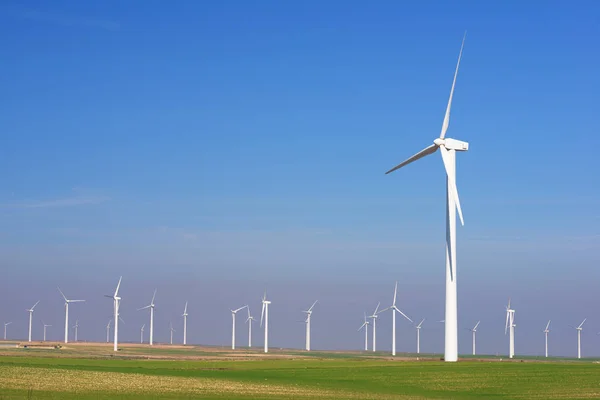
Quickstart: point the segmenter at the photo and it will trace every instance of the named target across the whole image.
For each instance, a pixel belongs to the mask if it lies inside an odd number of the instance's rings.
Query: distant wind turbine
[[[251,348],[252,346],[252,323],[256,321],[254,317],[250,315],[249,307],[247,307],[248,314],[248,318],[246,320],[246,324],[247,322],[249,326],[248,337],[248,347]]]
[[[366,313],[364,313],[364,321],[362,325],[358,328],[358,332],[359,331],[362,329],[364,329],[365,333],[365,351],[368,351],[368,327],[369,323],[367,319]]]
[[[106,327],[106,342],[109,343],[109,337],[111,321],[110,318]]]
[[[367,317],[372,319],[372,331],[373,329],[372,336],[373,334],[372,343],[372,351],[375,352],[376,350],[376,321],[378,317],[378,311],[380,304],[381,303],[378,303],[375,310],[373,314]]]
[[[577,348],[578,354],[577,358],[580,359],[581,357],[581,337],[582,327],[584,323],[585,323],[587,318],[585,318],[581,323],[580,325],[576,327],[572,326],[573,328],[577,330]]]
[[[75,342],[79,341],[78,340],[78,329],[79,325],[78,324],[78,320],[76,320],[76,322],[74,326],[73,326],[75,334]]]
[[[68,300],[59,287],[58,289],[65,301],[65,332],[64,343],[68,343],[69,323],[69,304],[72,303],[81,302],[85,302],[85,300]]]
[[[170,343],[172,346],[173,342],[173,334],[175,331],[175,330],[172,325],[172,322],[170,322]]]
[[[476,335],[477,329],[480,323],[480,321],[478,321],[475,326],[471,329],[470,330],[472,333],[472,354],[475,355],[476,355]]]
[[[155,306],[154,301],[156,293],[156,288],[155,290],[150,304],[144,307],[138,309],[138,311],[150,308],[150,323],[149,340],[149,344],[153,346],[153,335],[154,327],[153,323],[154,317],[154,310]]]
[[[8,323],[4,323],[4,340],[7,340],[7,326],[13,323],[11,322],[6,322]]]
[[[306,326],[305,349],[306,351],[310,351],[311,347],[311,320],[312,310],[317,303],[318,301],[317,299],[308,310],[302,312],[307,314],[306,321],[305,319]]]
[[[230,310],[232,314],[232,349],[235,349],[235,339],[236,331],[235,327],[236,317],[236,313],[241,310],[249,306],[245,305],[235,310],[232,309]]]
[[[115,292],[113,296],[107,295],[104,296],[113,299],[114,319],[114,344],[113,349],[115,352],[118,351],[118,323],[120,318],[119,315],[119,309],[121,297],[118,296],[118,293],[122,279],[122,275],[118,282]]]
[[[515,327],[514,320],[515,310],[511,309],[510,302],[510,297],[506,309],[506,315],[505,336],[508,329],[509,335],[509,358],[514,358],[514,339]]]
[[[184,318],[183,335],[183,345],[187,345],[187,315],[188,317],[187,308],[188,302],[186,301],[183,314],[182,313],[183,320]]]
[[[143,343],[144,331],[145,325],[144,323],[141,327],[140,332],[141,334],[140,343]]]
[[[32,309],[25,310],[29,312],[29,326],[28,341],[31,342],[32,340],[32,315],[34,311],[34,309],[40,301],[38,301],[30,308]]]
[[[549,328],[551,320],[549,320],[546,327],[543,332],[544,332],[545,336],[545,356],[547,359],[548,355],[548,333],[550,332]]]
[[[266,292],[266,290],[262,299],[262,306],[260,326],[264,325],[263,324],[263,319],[264,321],[265,330],[264,333],[264,352],[267,353],[268,351],[268,310],[270,303],[272,302],[267,300]]]
[[[45,343],[46,339],[46,333],[47,327],[51,327],[53,325],[45,324],[42,320],[43,328],[43,340]]]
[[[417,338],[417,354],[421,353],[420,352],[420,331],[423,323],[425,319],[422,319],[420,323],[414,328],[416,328]]]
[[[396,306],[397,290],[397,283],[396,281],[393,300],[393,304],[390,306],[378,312],[381,313],[392,309],[392,355],[396,356],[396,312],[400,313],[404,317],[413,324],[413,321]]]
[[[447,177],[446,187],[447,191],[446,199],[446,286],[445,331],[445,348],[444,361],[449,362],[456,362],[458,358],[457,288],[456,279],[456,210],[461,222],[464,226],[463,217],[456,185],[456,151],[468,151],[469,143],[445,137],[449,125],[450,113],[455,85],[464,45],[465,38],[463,38],[448,103],[441,131],[440,136],[434,140],[433,144],[386,172],[388,174],[426,156],[435,153],[439,148]]]

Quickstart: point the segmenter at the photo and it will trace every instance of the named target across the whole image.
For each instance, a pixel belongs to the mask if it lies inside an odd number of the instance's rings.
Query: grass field
[[[82,347],[67,350],[55,350],[3,350],[0,355],[0,399],[190,399],[194,398],[249,399],[469,399],[585,399],[600,398],[600,364],[590,362],[506,362],[477,360],[448,364],[437,361],[400,361],[374,357],[319,353],[310,357],[288,354],[284,359],[274,355],[267,358],[258,357],[260,353],[246,352],[247,357],[236,360],[224,355],[232,352],[190,348],[189,353],[212,354],[208,359],[179,359],[180,348],[171,350],[171,359],[142,359],[138,353],[164,352],[169,349],[131,348],[111,358],[107,349]]]

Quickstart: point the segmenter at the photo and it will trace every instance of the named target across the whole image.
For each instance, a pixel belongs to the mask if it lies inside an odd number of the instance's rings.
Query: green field
[[[581,399],[600,398],[600,364],[590,362],[523,362],[465,361],[448,365],[438,361],[394,361],[361,357],[327,357],[327,353],[319,353],[319,357],[285,359],[229,360],[145,360],[102,357],[92,358],[53,357],[44,352],[26,354],[22,351],[0,356],[0,399],[190,399],[194,398],[249,399],[289,399],[308,398],[331,399]]]

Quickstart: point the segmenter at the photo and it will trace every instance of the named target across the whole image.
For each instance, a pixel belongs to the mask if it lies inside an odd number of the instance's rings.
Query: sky
[[[265,289],[270,300],[271,346],[301,348],[304,343],[303,311],[318,299],[312,318],[312,349],[361,349],[364,338],[358,327],[379,302],[390,306],[395,280],[399,285],[399,307],[416,321],[426,317],[421,334],[422,352],[442,352],[444,307],[445,175],[438,154],[386,176],[385,171],[427,146],[438,136],[464,31],[466,38],[447,136],[469,142],[469,151],[457,155],[457,182],[466,225],[457,228],[458,248],[459,353],[470,352],[470,329],[479,319],[478,353],[507,353],[509,339],[504,335],[505,309],[509,296],[516,311],[516,354],[540,355],[543,351],[543,328],[551,318],[550,353],[565,356],[576,355],[576,325],[588,317],[582,337],[583,356],[600,356],[599,316],[600,178],[595,157],[600,145],[597,117],[600,100],[600,5],[592,1],[562,2],[453,2],[265,1],[175,2],[110,0],[102,2],[54,1],[4,1],[0,6],[0,88],[1,173],[0,202],[0,321],[9,322],[8,338],[27,338],[27,309],[40,300],[34,314],[33,338],[41,339],[43,319],[50,339],[61,339],[65,317],[58,285],[68,297],[88,300],[71,308],[70,321],[79,320],[81,340],[103,340],[113,304],[102,295],[111,293],[123,275],[121,340],[138,341],[140,327],[149,320],[146,306],[157,288],[155,338],[167,342],[172,321],[181,341],[183,305],[189,300],[188,342],[209,345],[230,344],[230,309],[249,304],[253,315],[260,318],[260,300]],[[398,351],[414,351],[416,342],[414,325],[398,319]],[[378,323],[378,348],[391,349],[391,315],[382,315]],[[247,327],[238,318],[238,344],[247,342]],[[255,325],[254,344],[262,345],[262,334]]]

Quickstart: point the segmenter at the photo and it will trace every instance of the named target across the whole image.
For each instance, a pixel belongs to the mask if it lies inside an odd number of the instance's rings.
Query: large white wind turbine
[[[144,307],[138,309],[138,311],[150,308],[150,323],[149,340],[149,344],[153,346],[153,330],[154,310],[155,306],[154,301],[156,293],[156,288],[155,290],[150,304]]]
[[[107,343],[109,342],[109,338],[110,328],[111,320],[110,318],[106,327],[106,341]]]
[[[235,310],[232,309],[230,310],[232,314],[232,349],[235,349],[235,338],[236,330],[235,331],[236,314],[237,312],[249,306],[245,305]]]
[[[249,324],[248,339],[248,343],[249,343],[248,347],[251,348],[252,346],[252,323],[256,321],[254,317],[250,315],[249,307],[247,307],[248,315],[248,317],[245,322]]]
[[[471,329],[470,330],[472,333],[472,354],[475,355],[476,355],[476,335],[477,329],[480,323],[480,321],[478,321],[475,326]]]
[[[173,334],[175,331],[175,330],[172,325],[172,322],[170,322],[170,343],[172,346],[173,342]]]
[[[368,327],[369,323],[367,319],[366,312],[364,315],[364,321],[362,325],[358,328],[358,332],[359,331],[364,328],[365,332],[365,351],[368,351]]]
[[[311,320],[312,310],[313,308],[316,304],[318,300],[316,300],[307,311],[302,311],[307,314],[306,321],[305,319],[306,329],[306,336],[305,349],[306,351],[310,351],[311,347]]]
[[[40,301],[38,301],[30,308],[32,309],[25,310],[29,312],[29,324],[28,341],[31,342],[32,340],[32,315],[36,306]]]
[[[587,318],[585,318],[581,323],[580,325],[576,327],[572,326],[573,328],[577,330],[577,354],[578,352],[577,358],[580,359],[581,357],[581,337],[582,327],[584,323],[585,323]]]
[[[372,344],[372,351],[375,352],[376,350],[376,321],[378,317],[378,311],[380,304],[379,302],[373,314],[368,317],[372,319],[373,330],[372,335],[373,333]]]
[[[140,331],[141,335],[140,343],[143,343],[143,339],[144,335],[143,336],[145,325],[144,323],[141,327]]]
[[[187,315],[188,317],[187,308],[188,302],[186,301],[183,314],[182,313],[183,320],[184,318],[183,333],[183,345],[186,345],[187,343]]]
[[[457,140],[445,137],[449,124],[451,105],[458,71],[464,45],[464,36],[458,59],[448,103],[441,131],[440,137],[434,140],[433,144],[386,172],[388,174],[436,151],[440,150],[447,177],[446,184],[447,193],[446,198],[446,283],[445,328],[445,348],[444,361],[449,362],[455,362],[458,358],[457,301],[456,246],[456,212],[457,210],[462,224],[464,225],[463,217],[456,185],[456,151],[467,151],[469,146],[467,142]]]
[[[506,309],[506,315],[505,336],[508,330],[509,334],[509,358],[514,358],[514,341],[515,327],[514,320],[515,310],[511,309],[510,302],[510,297]]]
[[[11,322],[6,322],[8,323],[4,323],[4,337],[3,335],[4,340],[7,340],[7,326],[13,323]]]
[[[264,352],[267,353],[268,351],[268,310],[269,306],[271,303],[271,301],[268,301],[266,295],[266,290],[262,299],[262,306],[261,317],[260,326],[262,326],[263,324],[263,318],[265,323],[265,325],[264,323],[265,328],[264,337]]]
[[[46,339],[46,335],[47,327],[51,327],[53,325],[45,324],[42,320],[43,328],[43,340],[45,343]]]
[[[420,352],[420,331],[423,323],[425,319],[422,319],[420,323],[414,328],[416,328],[417,338],[417,354],[421,353]]]
[[[548,355],[548,333],[550,332],[549,327],[551,320],[549,320],[546,327],[543,332],[544,332],[545,336],[545,356],[547,359]]]
[[[121,284],[122,276],[121,276],[118,282],[114,295],[110,296],[109,294],[104,296],[113,299],[114,307],[114,344],[113,349],[115,352],[118,351],[118,331],[119,313],[119,309],[121,297],[118,296],[118,292]]]
[[[85,302],[85,300],[68,300],[59,287],[58,289],[65,301],[65,332],[64,343],[68,343],[69,323],[68,325],[69,317],[69,304],[72,303],[81,302]]]
[[[76,322],[74,326],[73,325],[75,337],[75,342],[79,341],[78,340],[78,329],[79,325],[78,324],[78,320],[76,320]]]
[[[392,310],[392,355],[396,356],[396,312],[400,313],[403,316],[412,323],[413,321],[396,306],[397,290],[397,281],[395,284],[395,288],[393,300],[393,304],[391,306],[384,309],[378,312],[380,313],[384,312],[388,310]]]

